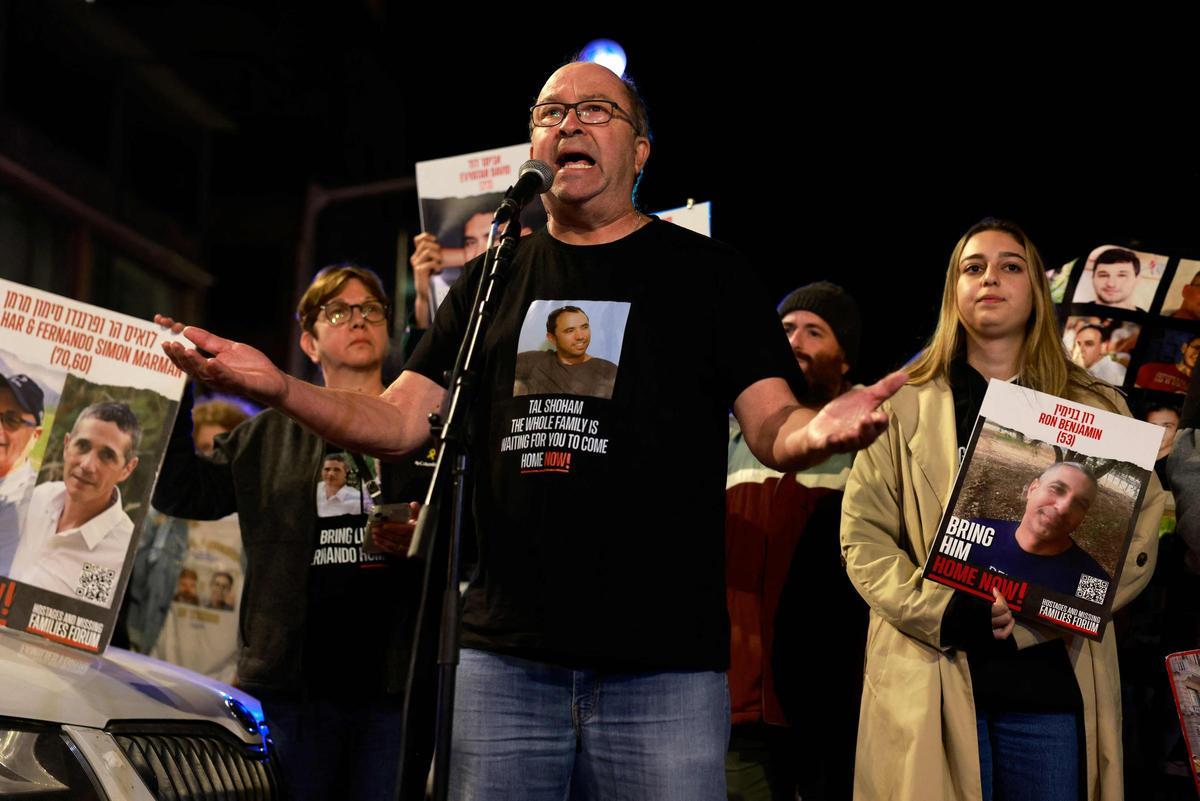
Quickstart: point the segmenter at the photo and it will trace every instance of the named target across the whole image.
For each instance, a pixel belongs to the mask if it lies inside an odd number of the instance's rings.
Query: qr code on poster
[[[113,585],[116,574],[115,570],[91,563],[84,562],[79,584],[75,590],[75,595],[86,601],[108,606],[113,590]]]
[[[1099,604],[1103,604],[1109,584],[1109,581],[1084,574],[1080,576],[1080,580],[1075,593],[1076,597]]]

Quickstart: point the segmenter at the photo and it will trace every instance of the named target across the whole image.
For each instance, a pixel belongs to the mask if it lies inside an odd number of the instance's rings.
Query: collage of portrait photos
[[[1053,301],[1058,304],[1065,348],[1073,362],[1126,392],[1133,415],[1164,428],[1160,460],[1165,456],[1175,431],[1181,424],[1181,412],[1200,357],[1200,260],[1105,243],[1050,274]]]

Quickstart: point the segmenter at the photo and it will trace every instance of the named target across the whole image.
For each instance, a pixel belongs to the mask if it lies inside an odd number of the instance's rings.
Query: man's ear
[[[1033,478],[1026,486],[1022,492],[1021,497],[1023,499],[1028,499],[1029,494],[1037,489],[1040,484],[1039,478]]]
[[[638,175],[642,172],[649,157],[651,148],[651,144],[649,138],[642,136],[638,136],[635,141],[635,171]]]
[[[117,483],[122,482],[128,478],[136,468],[139,462],[138,457],[134,456],[127,463],[120,478],[119,478]]]

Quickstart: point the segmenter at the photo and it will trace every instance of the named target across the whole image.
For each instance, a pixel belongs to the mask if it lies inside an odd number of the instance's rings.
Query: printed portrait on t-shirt
[[[187,545],[170,611],[150,652],[152,656],[198,672],[221,681],[229,682],[235,677],[238,653],[238,614],[244,578],[242,569],[243,547],[237,515],[233,514],[214,521],[186,521]]]
[[[611,398],[617,377],[621,351],[630,304],[624,302],[573,300],[536,300],[528,308],[519,336],[513,390],[514,396],[533,395],[566,395]]]
[[[350,456],[343,453],[328,453],[323,460],[320,479],[316,486],[316,508],[318,517],[323,518],[352,514],[367,514],[372,509],[372,501],[362,484]]]

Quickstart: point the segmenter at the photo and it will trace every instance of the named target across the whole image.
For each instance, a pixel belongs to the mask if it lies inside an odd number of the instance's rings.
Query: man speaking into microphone
[[[796,469],[866,445],[887,426],[879,406],[904,380],[903,373],[842,395],[817,412],[798,403],[790,387],[804,384],[771,304],[742,258],[726,246],[641,213],[634,205],[634,189],[652,149],[645,109],[633,85],[596,63],[570,63],[552,74],[530,110],[531,156],[552,166],[553,184],[544,198],[548,226],[520,241],[482,347],[484,359],[470,447],[479,563],[465,598],[453,725],[450,797],[533,800],[574,797],[722,800],[729,711],[725,672],[729,658],[729,628],[724,595],[724,497],[728,410],[732,408],[757,459],[778,470]],[[163,347],[182,370],[276,406],[342,447],[394,457],[420,445],[429,436],[427,414],[442,405],[444,373],[454,362],[481,270],[478,261],[454,287],[401,376],[380,398],[314,387],[282,374],[254,349],[190,327],[184,335],[212,357],[173,343]],[[593,327],[588,345],[617,366],[609,398],[557,390],[517,396],[514,379],[523,337],[546,336],[546,310],[585,306]]]

